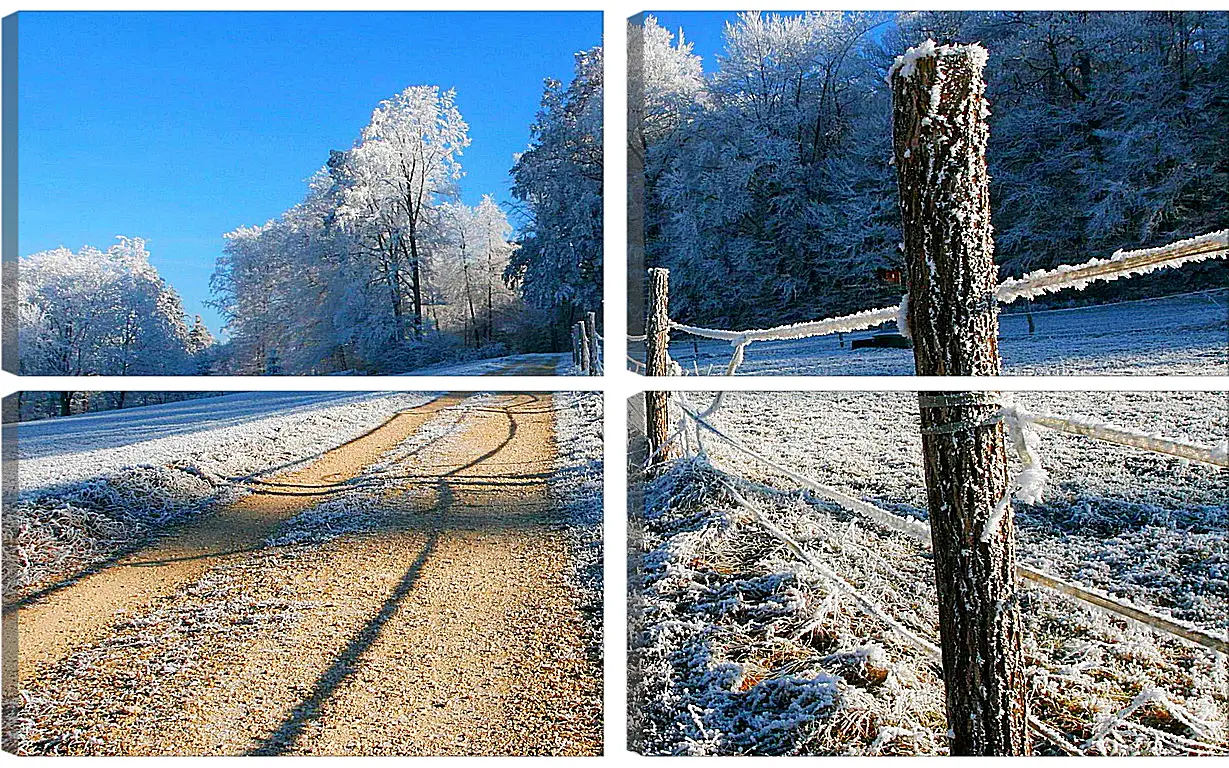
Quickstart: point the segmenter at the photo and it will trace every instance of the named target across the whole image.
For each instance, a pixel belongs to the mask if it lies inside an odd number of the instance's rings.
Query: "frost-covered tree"
[[[532,128],[532,145],[518,156],[512,170],[514,194],[526,219],[505,275],[511,285],[518,286],[526,303],[553,313],[552,333],[556,350],[565,346],[569,327],[586,312],[599,310],[602,299],[602,160],[602,49],[596,48],[575,54],[575,76],[566,87],[559,81],[547,79],[539,113]]]
[[[926,37],[982,41],[991,53],[987,69],[988,97],[992,103],[990,157],[998,259],[1003,272],[1013,274],[1143,244],[1157,244],[1224,226],[1229,209],[1221,192],[1229,183],[1229,153],[1223,140],[1223,125],[1229,114],[1229,28],[1223,13],[1181,11],[1143,12],[1037,11],[1033,12],[921,13],[901,19],[901,45]]]
[[[18,299],[20,371],[26,375],[173,375],[194,373],[195,363],[181,298],[150,263],[143,239],[120,237],[118,243],[103,251],[87,246],[76,252],[63,247],[21,257],[18,269]],[[61,411],[67,415],[72,400],[70,392],[63,398]]]
[[[481,347],[490,355],[500,340],[500,320],[520,305],[501,278],[514,248],[506,215],[488,195],[473,209],[457,200],[460,150],[468,143],[465,125],[453,103],[454,94],[431,87],[414,87],[381,104],[351,149],[332,152],[326,166],[313,177],[304,201],[261,226],[239,228],[229,233],[212,284],[230,336],[217,365],[236,373],[400,372],[462,353],[461,346]]]
[[[644,24],[645,246],[647,265],[671,268],[672,310],[680,319],[738,326],[773,324],[868,308],[897,299],[901,288],[878,277],[884,268],[898,268],[899,219],[890,147],[890,96],[882,78],[895,55],[924,40],[982,43],[990,53],[986,74],[991,112],[989,158],[997,260],[1003,276],[1107,254],[1118,248],[1160,244],[1225,226],[1229,218],[1229,145],[1222,139],[1229,105],[1229,24],[1224,13],[1040,11],[950,12],[930,11],[889,15],[840,13],[742,14],[725,26],[725,49],[698,93],[687,87],[688,52],[650,19]],[[1198,265],[1147,282],[1092,288],[1092,292],[1160,291],[1226,283],[1225,271],[1214,265]],[[664,117],[652,114],[652,105],[669,105]],[[690,109],[680,108],[680,94],[691,94]]]
[[[447,309],[444,315],[452,326],[459,327],[466,342],[476,347],[493,342],[497,332],[497,322],[515,302],[515,295],[504,283],[502,277],[515,246],[510,241],[512,229],[504,212],[489,195],[484,195],[479,205],[472,208],[461,203],[446,205],[442,214],[445,222],[439,273],[436,280]]]
[[[688,120],[689,115],[703,104],[705,97],[705,84],[700,57],[693,54],[693,46],[685,40],[680,28],[676,42],[674,33],[660,26],[656,17],[650,15],[645,18],[643,25],[631,25],[630,33],[641,37],[637,75],[643,83],[642,132],[646,143],[657,144]]]
[[[875,69],[865,53],[872,29],[883,20],[875,14],[826,12],[791,15],[744,13],[724,28],[725,52],[718,57],[719,67],[696,98],[689,117],[654,143],[652,129],[646,132],[646,252],[650,265],[670,267],[680,279],[672,280],[672,302],[682,317],[739,324],[815,314],[803,301],[823,288],[870,285],[864,264],[881,265],[892,251],[863,209],[874,210],[874,187],[851,177],[873,148],[853,130],[883,111],[884,100]],[[654,23],[646,25],[646,67],[655,48],[661,57],[676,58],[688,54],[648,40],[662,38]],[[655,78],[646,78],[645,105],[670,101],[653,93]],[[878,139],[882,168],[887,168],[886,133]],[[873,244],[855,251],[846,237]]]
[[[455,91],[442,91],[437,86],[413,86],[379,105],[353,150],[335,155],[330,165],[341,192],[342,205],[338,213],[374,261],[385,284],[400,339],[423,338],[424,263],[430,231],[442,202],[456,198],[456,181],[462,175],[458,158],[469,143],[468,128],[455,104]],[[406,308],[407,291],[412,306]]]

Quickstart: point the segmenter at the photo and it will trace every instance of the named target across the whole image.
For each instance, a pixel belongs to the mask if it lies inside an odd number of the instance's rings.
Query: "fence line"
[[[1032,298],[1068,288],[1082,289],[1092,282],[1111,281],[1204,260],[1229,257],[1229,229],[1217,231],[1158,247],[1131,251],[1117,251],[1107,259],[1094,259],[1075,266],[1062,265],[1051,270],[1040,270],[1002,282],[996,291],[996,296],[1001,303],[1009,303],[1019,298]]]
[[[817,559],[789,534],[778,527],[757,507],[740,494],[730,484],[719,478],[719,482],[739,505],[749,512],[765,531],[788,546],[794,554],[814,569],[840,592],[844,593],[857,603],[867,612],[903,637],[911,644],[920,650],[934,662],[942,666],[942,652],[934,643],[912,631],[881,608],[833,570]],[[1029,714],[1028,721],[1041,735],[1068,754],[1082,757],[1082,751],[1059,733],[1034,715]],[[729,475],[714,467],[712,468],[724,475]]]
[[[816,558],[791,536],[771,522],[760,510],[744,498],[730,485],[722,480],[718,480],[739,505],[745,508],[768,533],[788,546],[794,554],[819,573],[839,591],[850,597],[869,613],[891,628],[934,660],[941,663],[942,655],[938,646],[914,633],[860,592],[851,584],[821,561]]]
[[[1080,290],[1095,282],[1106,282],[1206,260],[1229,258],[1229,228],[1179,241],[1163,246],[1132,251],[1117,251],[1108,258],[1095,258],[1078,265],[1062,265],[1051,270],[1038,270],[1018,278],[1010,278],[999,284],[994,293],[997,302],[1007,304],[1021,298],[1031,298],[1070,288]],[[670,321],[670,329],[700,337],[731,342],[735,349],[725,375],[733,375],[742,361],[744,349],[748,344],[758,341],[797,339],[863,330],[894,321],[902,333],[907,334],[908,295],[896,306],[862,311],[847,315],[763,329],[734,330],[699,327]],[[645,336],[629,337],[631,341],[642,341]]]
[[[1016,571],[1018,577],[1147,627],[1191,642],[1229,656],[1229,643],[1226,639],[1135,606],[1117,601],[1099,592],[1067,582],[1051,575],[1017,564]],[[930,526],[923,521],[907,518],[850,496],[798,473],[763,455],[726,434],[689,408],[680,404],[680,410],[698,426],[735,448],[844,508],[911,537],[927,546],[931,545]]]
[[[1170,455],[1184,459],[1229,468],[1229,442],[1213,448],[1185,440],[1172,439],[1090,420],[1059,416],[1046,413],[1029,413],[1017,405],[1005,405],[1003,410],[1022,422],[1069,434],[1087,437],[1155,453]]]

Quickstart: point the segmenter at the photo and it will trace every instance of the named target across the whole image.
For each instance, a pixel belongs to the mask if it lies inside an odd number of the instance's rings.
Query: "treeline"
[[[513,203],[507,212],[488,194],[472,207],[460,202],[461,154],[471,141],[454,93],[434,86],[413,86],[379,104],[351,148],[331,153],[301,202],[269,222],[228,232],[210,286],[225,323],[225,340],[218,344],[199,318],[188,322],[180,298],[149,263],[143,240],[125,238],[105,252],[89,246],[76,253],[62,248],[22,257],[18,265],[20,371],[27,375],[104,375],[398,373],[436,362],[535,351],[564,351],[571,323],[588,311],[600,312],[602,296],[602,55],[599,48],[576,54],[575,75],[568,85],[548,78],[528,149],[512,159]],[[66,414],[89,408],[79,395],[67,394],[60,409]]]
[[[19,391],[6,398],[3,419],[5,423],[31,421],[76,414],[179,402],[228,394],[223,392],[167,391],[71,391]]]
[[[209,372],[213,361],[214,339],[198,316],[189,324],[180,297],[150,263],[144,240],[119,236],[119,242],[103,251],[87,246],[76,252],[63,247],[22,257],[18,265],[17,334],[20,373],[24,375],[80,376],[103,375],[190,375]]]
[[[687,41],[647,18],[631,50],[641,50],[643,137],[646,261],[672,270],[672,311],[681,320],[741,327],[809,319],[897,302],[903,289],[884,278],[902,266],[895,177],[891,162],[891,95],[884,78],[894,56],[929,38],[941,42],[982,42],[990,53],[986,74],[991,112],[990,163],[997,257],[1003,276],[1109,254],[1119,247],[1152,245],[1226,226],[1229,147],[1223,136],[1229,113],[1229,14],[1189,12],[1043,12],[979,12],[743,14],[724,28],[725,47],[714,73],[705,74]],[[1194,267],[1166,279],[1170,291],[1224,280],[1207,267]]]
[[[212,283],[230,335],[225,361],[233,373],[396,373],[469,354],[489,357],[513,352],[561,349],[557,325],[600,302],[600,268],[600,211],[583,199],[595,167],[600,200],[600,53],[578,54],[575,80],[566,90],[549,80],[530,146],[512,169],[517,210],[526,220],[516,241],[506,213],[488,195],[473,209],[459,202],[460,157],[471,140],[452,91],[417,85],[381,103],[351,149],[332,153],[302,202],[268,224],[231,231]],[[599,111],[594,121],[592,102],[595,93]]]

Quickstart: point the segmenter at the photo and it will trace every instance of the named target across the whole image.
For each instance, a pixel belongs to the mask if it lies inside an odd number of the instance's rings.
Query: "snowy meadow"
[[[373,429],[395,413],[430,401],[432,393],[391,394],[254,392],[20,424],[5,429],[15,433],[17,496],[4,515],[4,582],[6,602],[97,564],[142,543],[167,526],[242,494],[242,479],[294,467]]]
[[[850,511],[710,435],[700,437],[703,453],[676,460],[643,486],[643,507],[631,511],[631,743],[649,754],[943,754],[947,748],[942,675],[930,652],[939,637],[934,568],[927,537],[916,536],[927,519],[916,396],[909,393],[727,393],[712,422],[718,429],[787,469],[891,515],[878,519]],[[1224,640],[1229,615],[1224,596],[1229,585],[1229,472],[1220,467],[1040,429],[1033,452],[1048,475],[1040,500],[1015,503],[1018,563]],[[1026,582],[1020,590],[1033,750],[1041,754],[1223,754],[1229,751],[1229,669],[1224,655]],[[1057,413],[1205,445],[1224,454],[1228,429],[1224,393],[1120,392],[1015,393],[1014,402],[1028,411]],[[712,398],[698,393],[688,407],[701,412]]]
[[[1020,311],[1003,312],[999,317],[999,348],[1006,375],[1189,375],[1222,376],[1229,374],[1229,289],[1216,289],[1184,295],[1032,312],[1032,332],[1027,315]],[[888,348],[851,348],[854,340],[871,338],[877,333],[897,331],[886,325],[880,329],[794,340],[756,342],[749,345],[736,375],[914,375],[913,351]],[[685,375],[723,375],[733,352],[729,343],[675,334],[669,352]],[[644,355],[638,348],[632,357]]]

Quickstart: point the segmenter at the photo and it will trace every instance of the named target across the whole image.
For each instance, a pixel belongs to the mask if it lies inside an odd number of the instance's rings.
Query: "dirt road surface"
[[[188,524],[163,542],[18,610],[20,698],[6,703],[5,747],[24,752],[94,754],[595,754],[601,751],[601,671],[594,634],[568,578],[569,537],[547,492],[555,453],[550,395],[515,394],[485,400],[452,393],[395,417],[369,434],[326,453],[308,466],[258,481],[241,501]],[[343,497],[361,508],[367,528],[339,535],[315,533],[295,543],[270,545],[269,535],[295,531],[296,515]]]

